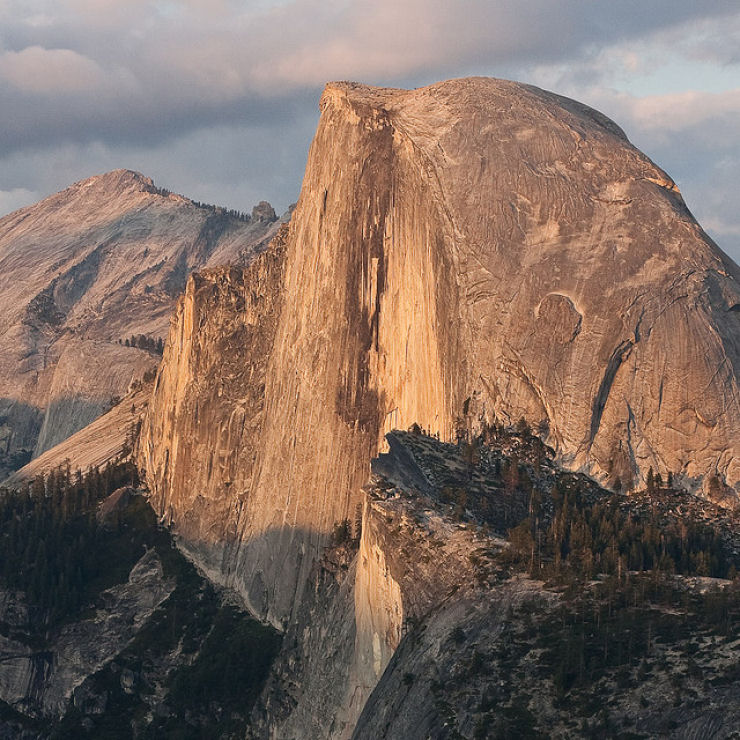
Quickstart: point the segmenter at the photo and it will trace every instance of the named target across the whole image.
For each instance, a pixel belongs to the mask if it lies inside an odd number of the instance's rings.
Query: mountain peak
[[[5,397],[0,401],[0,438],[13,440],[0,451],[0,478],[23,462],[24,456],[35,450],[38,455],[96,417],[112,397],[124,394],[132,378],[142,374],[156,362],[151,353],[118,343],[137,334],[154,341],[165,335],[172,308],[191,271],[212,264],[248,261],[279,228],[271,208],[263,204],[257,209],[264,217],[252,223],[225,209],[209,208],[155,186],[152,179],[132,170],[120,169],[80,180],[64,190],[0,219],[0,299],[4,308],[4,330],[0,336],[0,382]]]
[[[413,89],[377,87],[351,81],[330,82],[325,87],[320,103],[321,111],[330,104],[340,108],[347,104],[359,114],[362,107],[378,110],[412,119],[415,124],[429,126],[437,131],[443,121],[454,122],[467,117],[476,109],[482,117],[489,118],[499,112],[504,115],[514,108],[522,113],[522,123],[527,124],[534,119],[553,118],[576,129],[592,130],[595,124],[597,129],[626,141],[627,137],[621,128],[604,114],[580,102],[528,84],[492,77],[474,76],[452,79]]]
[[[154,181],[150,178],[137,171],[124,168],[119,168],[107,172],[92,176],[81,181],[77,184],[98,183],[114,183],[118,182],[131,183],[137,183],[145,185],[153,185]]]
[[[146,176],[136,171],[121,168],[93,176],[77,182],[72,185],[67,190],[83,191],[88,189],[99,190],[109,193],[120,193],[130,190],[142,192],[152,192],[155,187],[153,179]]]

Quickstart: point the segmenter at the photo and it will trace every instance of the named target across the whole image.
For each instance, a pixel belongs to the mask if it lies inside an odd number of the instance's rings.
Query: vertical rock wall
[[[279,288],[285,259],[281,232],[268,252],[261,254],[245,271],[240,268],[220,268],[192,276],[173,316],[165,352],[154,386],[151,411],[145,420],[137,454],[140,465],[147,471],[154,509],[179,533],[181,544],[217,582],[229,579],[238,548],[237,528],[253,480],[255,457],[263,435],[264,393],[267,369],[283,295]]]
[[[401,588],[392,571],[385,552],[383,534],[388,525],[372,510],[369,499],[364,505],[363,531],[357,558],[357,568],[355,584],[355,613],[356,635],[353,677],[353,697],[355,701],[357,715],[380,678],[401,639],[404,622],[404,612]]]
[[[428,173],[416,169],[413,146],[395,137],[386,115],[367,106],[357,113],[344,95],[329,90],[322,100],[323,117],[312,148],[302,195],[286,240],[285,257],[277,244],[245,272],[207,273],[191,280],[173,322],[141,449],[156,507],[213,575],[239,588],[255,612],[279,624],[290,615],[301,589],[334,524],[352,516],[385,431],[413,419],[432,430],[449,435],[456,403],[453,384],[457,353],[457,293],[444,239],[445,223],[426,196]],[[237,309],[238,296],[256,291],[262,299]],[[250,371],[225,372],[220,365],[242,364]],[[266,275],[264,267],[271,258],[282,266]],[[214,392],[225,383],[239,389]],[[243,337],[245,323],[254,328]]]

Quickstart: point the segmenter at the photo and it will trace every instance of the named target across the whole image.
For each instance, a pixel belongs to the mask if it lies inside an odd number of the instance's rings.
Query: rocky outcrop
[[[251,270],[211,272],[192,279],[175,316],[139,453],[158,510],[215,577],[239,588],[254,612],[280,625],[296,613],[307,579],[335,523],[353,515],[371,458],[383,447],[384,432],[416,423],[448,440],[461,421],[474,428],[481,418],[515,421],[523,416],[543,431],[561,462],[605,481],[637,485],[651,467],[690,486],[715,473],[723,486],[740,487],[739,268],[716,247],[692,218],[672,180],[630,144],[617,125],[588,107],[530,86],[474,77],[406,92],[341,82],[328,85],[321,99],[321,120],[310,152],[301,197],[288,230]]]
[[[5,313],[0,336],[0,477],[19,467],[32,455],[40,455],[92,421],[110,406],[111,399],[125,394],[131,382],[156,366],[159,359],[154,353],[123,344],[132,335],[144,334],[154,340],[165,335],[171,310],[191,271],[211,264],[246,263],[271,239],[279,225],[269,203],[256,206],[254,218],[199,204],[155,187],[151,180],[135,172],[120,170],[85,180],[41,202],[0,219],[0,297]]]
[[[154,611],[172,592],[175,585],[164,578],[161,563],[153,548],[142,556],[131,571],[127,582],[111,589],[104,594],[106,604],[90,618],[65,626],[45,650],[33,650],[30,646],[3,637],[0,652],[3,667],[0,671],[0,696],[4,702],[31,716],[40,715],[62,716],[67,709],[67,704],[75,688],[123,649]]]
[[[261,470],[257,452],[263,445],[271,420],[267,418],[265,388],[270,378],[270,361],[283,299],[281,287],[284,265],[283,230],[269,250],[257,257],[247,270],[224,267],[192,276],[174,314],[163,361],[158,373],[138,449],[139,465],[147,471],[152,505],[180,536],[180,543],[216,582],[234,582],[258,615],[266,616],[268,600],[266,588],[275,589],[255,570],[247,577],[237,569],[242,557],[243,529],[256,519],[263,525],[251,525],[254,538],[276,536],[270,525],[283,513],[270,506],[261,513],[252,506],[254,482]],[[275,566],[290,572],[296,558]],[[273,421],[279,425],[290,423],[287,419]],[[273,541],[262,545],[268,553]],[[289,536],[301,538],[300,532]]]
[[[474,570],[468,556],[482,546],[476,529],[462,526],[432,509],[431,499],[404,496],[386,477],[377,474],[365,489],[359,539],[331,545],[309,575],[307,592],[285,634],[284,648],[253,719],[250,737],[275,739],[293,737],[349,738],[367,701],[383,675],[403,637],[434,608],[459,591],[461,584],[474,582]],[[412,447],[398,440],[390,457],[407,470]]]
[[[141,491],[128,486],[118,488],[124,466],[118,465],[101,477],[93,474],[70,486],[51,482],[47,499],[29,504],[23,494],[6,492],[3,502],[3,586],[0,595],[0,736],[6,738],[107,737],[118,734],[159,737],[175,734],[186,736],[243,737],[248,714],[263,684],[281,641],[275,632],[247,615],[231,594],[215,589],[177,550],[171,536],[157,521]],[[9,539],[24,542],[37,553],[30,568],[26,557],[6,544]],[[39,570],[59,585],[54,598],[37,588]],[[53,496],[61,506],[48,504]],[[84,511],[73,508],[84,501]]]
[[[72,624],[62,629],[53,647],[54,661],[42,687],[44,713],[61,716],[67,708],[67,703],[74,689],[88,676],[98,670],[122,649],[139,632],[155,610],[174,590],[175,584],[173,579],[164,579],[161,561],[153,548],[145,553],[130,572],[127,582],[111,589],[104,594],[105,606],[97,611],[94,618]]]

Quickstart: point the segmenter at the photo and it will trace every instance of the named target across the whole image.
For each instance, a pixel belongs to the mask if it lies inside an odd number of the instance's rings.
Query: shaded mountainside
[[[32,460],[7,478],[2,485],[11,488],[18,488],[33,481],[39,475],[45,476],[58,469],[70,466],[84,470],[103,466],[111,460],[129,459],[137,432],[141,425],[151,394],[152,384],[134,382],[134,388],[118,404],[79,431]]]
[[[114,463],[82,475],[61,469],[35,479],[28,489],[2,495],[0,508],[0,736],[29,738],[196,737],[243,737],[250,707],[259,693],[280,642],[278,634],[249,617],[230,595],[215,590],[176,549],[169,533],[156,524],[154,513],[137,486],[137,474],[131,463]]]
[[[283,649],[253,716],[248,738],[428,738],[599,737],[626,734],[632,737],[729,737],[737,733],[740,643],[735,626],[740,615],[740,542],[737,516],[684,492],[662,486],[647,497],[612,494],[585,477],[559,470],[536,437],[511,429],[501,429],[486,441],[453,446],[419,434],[392,432],[389,453],[373,462],[373,480],[367,488],[359,541],[351,528],[337,527],[334,541],[316,566],[299,613],[284,636]]]
[[[388,433],[387,452],[372,460],[372,475],[350,520],[335,522],[326,547],[308,573],[303,596],[282,637],[242,613],[229,593],[217,590],[185,560],[136,486],[137,471],[125,461],[75,477],[63,467],[0,499],[0,731],[27,738],[137,736],[287,738],[423,738],[589,737],[624,734],[634,737],[731,737],[739,731],[740,647],[736,627],[740,614],[740,514],[684,491],[656,476],[645,491],[627,494],[608,491],[583,474],[562,470],[553,451],[523,424],[487,426],[474,438],[461,429],[457,445],[413,431]]]
[[[353,516],[371,459],[384,447],[384,433],[417,422],[443,439],[453,439],[460,424],[476,429],[496,419],[511,422],[523,417],[543,432],[561,464],[626,488],[643,485],[650,469],[696,490],[714,478],[717,497],[735,505],[740,483],[740,344],[740,272],[695,223],[671,179],[633,146],[615,124],[588,107],[530,86],[474,77],[407,91],[336,82],[326,86],[299,202],[289,226],[249,269],[205,273],[191,280],[178,307],[144,427],[138,459],[152,493],[153,504],[213,578],[236,587],[256,614],[282,627],[298,614],[306,583],[337,521]]]
[[[267,244],[279,225],[272,209],[266,203],[254,208],[254,218],[197,203],[155,187],[151,179],[125,169],[86,179],[49,198],[0,219],[0,300],[5,312],[0,338],[0,478],[84,427],[109,406],[112,398],[125,395],[132,380],[155,368],[159,358],[154,350],[158,339],[166,337],[170,313],[192,270],[211,264],[246,263]],[[132,335],[143,335],[150,340],[145,349],[127,342]]]

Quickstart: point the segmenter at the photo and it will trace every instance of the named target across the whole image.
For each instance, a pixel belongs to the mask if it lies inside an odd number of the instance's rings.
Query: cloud
[[[673,28],[663,33],[662,43],[670,46],[691,59],[723,65],[740,64],[740,13],[736,13],[722,17],[720,25],[712,18],[700,18],[692,22],[691,34],[679,33]]]
[[[10,51],[0,54],[0,78],[19,90],[37,94],[48,93],[55,95],[70,93],[94,92],[106,84],[106,74],[98,64],[76,52],[68,49],[45,49],[39,46],[30,46],[18,52]]]
[[[430,82],[437,78],[493,68],[573,61],[599,47],[673,28],[696,18],[723,18],[737,10],[733,0],[716,0],[708,8],[688,0],[656,0],[646,4],[630,0],[618,4],[584,3],[579,0],[462,0],[458,2],[431,0],[296,0],[281,3],[123,0],[8,0],[0,16],[6,50],[0,60],[0,78],[10,84],[0,91],[2,110],[9,111],[2,143],[6,148],[40,140],[98,136],[110,142],[138,136],[156,137],[213,122],[234,121],[246,112],[270,115],[276,100],[284,100],[298,91],[317,91],[327,80],[355,78],[380,83]],[[45,92],[57,126],[48,126],[37,97]]]
[[[58,191],[81,179],[118,168],[138,170],[153,178],[157,184],[199,201],[213,203],[245,211],[261,200],[269,200],[280,213],[298,197],[309,142],[318,120],[318,111],[312,104],[304,114],[264,124],[233,124],[206,127],[183,133],[153,145],[149,142],[117,144],[71,142],[46,148],[10,152],[0,159],[0,203],[0,215],[35,202],[45,195]]]
[[[34,203],[39,197],[39,193],[25,188],[14,188],[9,190],[0,190],[0,214],[7,214],[25,206]]]
[[[722,93],[710,93],[693,90],[675,94],[637,98],[623,94],[617,97],[625,112],[641,129],[668,134],[703,125],[709,122],[716,124],[719,120],[732,121],[736,131],[738,118],[740,114],[740,88]]]
[[[646,88],[669,85],[672,67],[694,64],[719,79],[731,78],[740,62],[740,12],[736,0],[698,3],[694,0],[623,0],[614,3],[568,0],[189,0],[6,0],[0,6],[0,188],[44,193],[101,169],[125,165],[165,180],[162,184],[200,198],[236,206],[257,195],[288,203],[298,190],[321,87],[330,79],[357,79],[374,84],[414,86],[464,74],[492,74],[536,83],[594,104],[622,124],[637,143],[677,178],[689,200],[694,187],[698,209],[723,234],[734,235],[737,201],[720,161],[737,162],[737,92],[708,94],[702,85],[676,80],[670,96],[624,94],[640,79]]]

